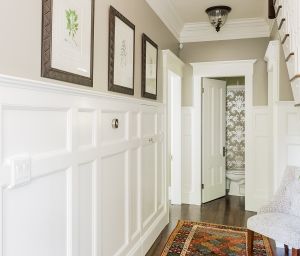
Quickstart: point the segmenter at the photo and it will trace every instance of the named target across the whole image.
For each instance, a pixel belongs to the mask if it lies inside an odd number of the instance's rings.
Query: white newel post
[[[282,171],[279,168],[280,157],[278,153],[279,149],[279,145],[278,122],[279,94],[280,78],[280,62],[279,64],[280,56],[280,42],[277,40],[273,41],[270,41],[265,56],[265,61],[267,62],[268,80],[268,107],[270,112],[271,124],[270,131],[272,135],[272,140],[271,144],[272,152],[272,166],[271,164],[272,172],[272,186],[270,189],[270,197],[274,193],[277,188],[279,184],[280,180],[278,180],[279,174]]]

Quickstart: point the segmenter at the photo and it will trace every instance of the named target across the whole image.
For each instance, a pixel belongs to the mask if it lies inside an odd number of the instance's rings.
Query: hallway
[[[283,256],[283,244],[288,244],[300,253],[300,184],[295,183],[300,177],[300,0],[217,0],[100,0],[7,0],[0,3],[0,30],[2,34],[0,51],[0,256],[204,256],[245,256],[245,237],[250,255],[253,231],[272,237],[271,243],[256,236],[254,240],[254,256]],[[278,199],[276,211],[256,216],[263,205],[274,199],[277,191],[287,193]],[[282,189],[281,182],[291,177],[291,184]],[[207,226],[226,226],[208,231]],[[264,245],[263,252],[257,249],[258,245]],[[198,226],[205,226],[202,230],[198,236]],[[270,255],[270,243],[275,254]],[[206,246],[205,252],[198,249]]]
[[[160,256],[160,255],[169,236],[173,230],[176,226],[178,220],[187,220],[221,224],[225,225],[234,226],[246,227],[247,219],[256,214],[253,212],[245,211],[245,201],[243,197],[227,196],[214,201],[213,201],[201,206],[191,205],[170,205],[170,223],[166,226],[161,235],[161,239],[157,242],[153,246],[148,253],[147,256]],[[283,250],[278,250],[277,253],[278,256],[284,255]],[[274,250],[274,243],[271,244]]]

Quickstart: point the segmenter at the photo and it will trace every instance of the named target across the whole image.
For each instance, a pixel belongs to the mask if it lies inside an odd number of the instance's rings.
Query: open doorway
[[[202,144],[203,140],[202,133],[203,123],[202,125],[203,101],[201,90],[202,90],[202,82],[203,78],[234,77],[245,77],[245,160],[245,210],[251,210],[256,209],[259,195],[253,193],[253,188],[255,188],[257,180],[257,176],[255,172],[256,164],[253,160],[256,157],[254,147],[255,130],[253,128],[257,126],[259,121],[257,117],[253,115],[254,106],[253,105],[253,75],[255,60],[234,60],[232,61],[226,61],[206,62],[192,63],[193,69],[193,97],[194,119],[194,136],[195,146],[193,147],[196,153],[199,157],[195,157],[194,160],[195,169],[202,173],[202,154],[205,149]],[[205,185],[201,174],[199,187]],[[203,189],[201,189],[199,202],[203,203],[202,199]],[[225,174],[223,179],[225,179]]]
[[[170,200],[172,204],[176,204],[180,205],[182,202],[182,185],[181,154],[181,106],[182,84],[183,71],[185,64],[173,53],[169,50],[163,50],[163,65],[164,69],[163,73],[164,81],[164,91],[163,93],[164,97],[163,102],[165,106],[166,121],[165,125],[167,132],[165,139],[166,149],[166,169],[167,171],[166,184],[169,189],[166,194],[166,202]]]
[[[245,77],[221,77],[219,78],[203,78],[202,81],[202,185],[202,204],[224,196],[227,194],[235,196],[245,196]]]

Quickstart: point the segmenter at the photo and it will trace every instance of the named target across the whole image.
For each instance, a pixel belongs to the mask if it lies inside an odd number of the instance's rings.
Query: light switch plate
[[[11,182],[9,187],[12,188],[25,184],[31,181],[31,159],[29,155],[19,155],[21,156],[16,156],[10,159],[11,177]]]

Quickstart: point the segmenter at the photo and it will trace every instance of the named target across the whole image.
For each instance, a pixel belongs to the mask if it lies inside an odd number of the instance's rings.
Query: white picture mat
[[[117,17],[115,17],[115,37],[114,60],[114,84],[117,85],[128,88],[133,89],[134,85],[133,68],[134,70],[134,30],[121,20]]]
[[[52,63],[51,67],[54,68],[87,77],[91,77],[91,25],[92,27],[91,11],[92,5],[90,0],[53,0],[52,21],[52,57],[51,61]],[[74,38],[70,38],[67,28],[66,10],[70,10],[68,9],[75,10],[78,15],[78,24],[79,22],[78,30]]]
[[[156,95],[157,91],[157,87],[156,89],[157,83],[157,48],[155,48],[152,44],[147,41],[146,42],[146,79],[145,90],[147,93],[154,94]]]

